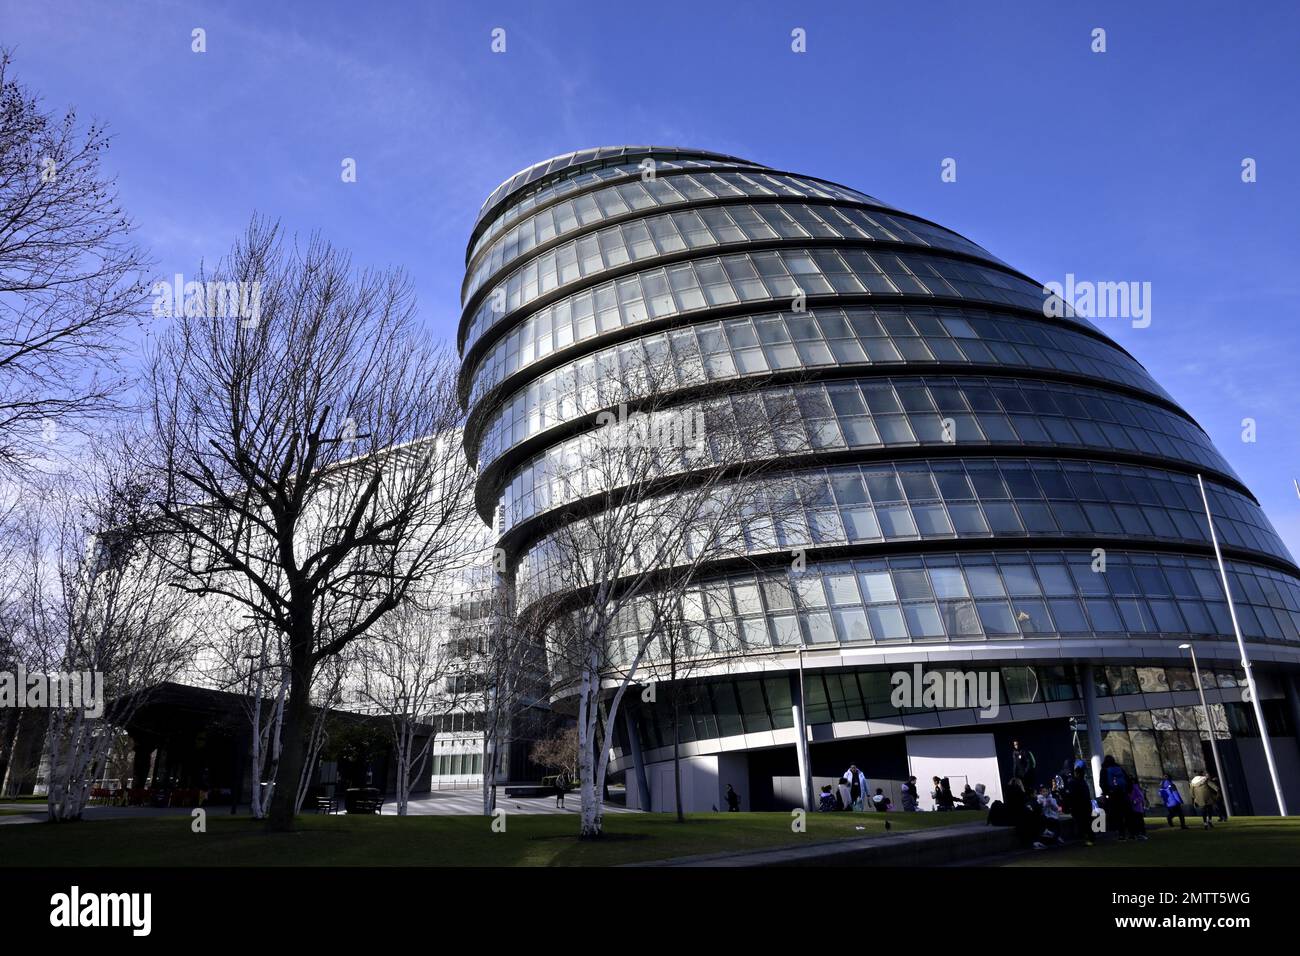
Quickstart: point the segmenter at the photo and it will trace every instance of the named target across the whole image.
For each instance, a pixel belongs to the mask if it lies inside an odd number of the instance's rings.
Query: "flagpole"
[[[1228,579],[1202,477],[1198,472],[1197,477],[1215,555],[1217,561],[1234,631],[1239,648],[1248,691],[1259,730],[1264,752],[1280,815],[1287,816],[1286,805],[1273,754],[1260,699],[1254,679],[1251,664],[1239,625]],[[1221,786],[1227,785],[1221,780]]]

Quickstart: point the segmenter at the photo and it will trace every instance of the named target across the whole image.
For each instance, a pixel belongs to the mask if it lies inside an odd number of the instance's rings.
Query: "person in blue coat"
[[[1185,819],[1184,803],[1176,785],[1168,774],[1165,773],[1159,791],[1160,797],[1166,809],[1168,825],[1172,827],[1174,815],[1177,814],[1180,820],[1181,829],[1188,829]]]

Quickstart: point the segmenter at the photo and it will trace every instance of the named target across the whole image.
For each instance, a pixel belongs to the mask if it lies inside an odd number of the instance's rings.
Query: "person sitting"
[[[985,784],[978,782],[975,786],[975,791],[980,802],[980,809],[987,809],[990,804],[990,798],[987,794]]]
[[[835,796],[832,790],[832,786],[828,784],[821,787],[818,810],[823,812],[828,811],[833,811],[837,809]]]
[[[888,796],[884,795],[882,788],[877,788],[875,794],[872,796],[871,801],[875,810],[882,812],[888,811],[891,807],[891,800]]]
[[[1067,818],[1057,799],[1045,784],[1039,787],[1037,801],[1047,819],[1053,821],[1059,821]]]
[[[1006,805],[1011,825],[1015,828],[1017,837],[1023,845],[1029,845],[1036,849],[1047,849],[1048,841],[1059,843],[1064,842],[1054,830],[1050,829],[1047,821],[1036,801],[1028,796],[1019,778],[1014,777],[1009,780],[1006,795]]]
[[[967,783],[964,788],[961,795],[962,804],[964,809],[980,810],[984,807],[977,792]]]

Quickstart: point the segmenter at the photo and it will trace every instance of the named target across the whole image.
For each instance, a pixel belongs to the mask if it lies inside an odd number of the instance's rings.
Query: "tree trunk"
[[[481,782],[482,792],[482,809],[485,816],[491,815],[492,810],[492,801],[495,776],[493,765],[494,754],[491,745],[493,732],[489,729],[490,725],[485,722],[485,729],[482,746],[482,759],[481,763],[483,774]]]
[[[599,682],[593,678],[592,668],[586,667],[581,678],[579,694],[579,752],[578,756],[580,787],[580,838],[597,838],[602,833],[599,806],[600,795],[597,791],[594,730],[597,718],[594,713],[596,708],[592,698],[599,695]]]
[[[19,736],[23,727],[23,720],[26,710],[17,710],[14,722],[13,735],[3,777],[0,781],[0,796],[12,796],[17,794],[11,792],[11,779],[15,784],[12,789],[16,791],[17,776],[14,771],[18,758],[18,748]]]
[[[295,781],[300,779],[306,759],[306,735],[310,718],[311,667],[295,667],[284,715],[280,758],[276,780]],[[297,798],[296,788],[291,785],[275,788],[268,817],[269,827],[272,831],[287,832],[293,831]]]
[[[0,742],[0,796],[6,795],[10,769],[16,750],[18,737],[21,726],[21,720],[24,710],[14,708],[5,710],[0,724],[3,728],[3,738]]]
[[[601,836],[601,824],[599,812],[599,795],[596,790],[593,747],[589,745],[581,748],[579,756],[579,772],[581,784],[580,799],[581,820],[580,838],[593,838]]]
[[[684,824],[685,820],[682,803],[680,753],[680,704],[675,686],[673,690],[673,706],[674,724],[673,747],[674,779],[676,815],[677,822]]]

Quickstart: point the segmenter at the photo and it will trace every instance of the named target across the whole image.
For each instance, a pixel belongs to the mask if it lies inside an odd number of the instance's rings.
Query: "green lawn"
[[[810,814],[807,834],[791,833],[788,813],[698,814],[679,825],[668,815],[618,814],[606,817],[606,836],[599,841],[578,841],[576,816],[510,814],[505,833],[493,833],[488,818],[460,816],[422,817],[302,816],[295,834],[269,834],[261,823],[213,811],[205,834],[192,834],[188,815],[71,823],[0,826],[0,866],[124,865],[129,866],[437,866],[596,866],[849,839],[880,833],[885,819],[877,814]],[[1109,837],[1093,847],[1073,847],[1010,857],[1003,866],[1251,866],[1300,864],[1300,819],[1237,818],[1212,830],[1171,830],[1151,819],[1147,843],[1120,843]],[[950,825],[979,819],[975,814],[889,814],[895,829]]]
[[[1151,866],[1167,867],[1190,866],[1230,867],[1237,866],[1300,866],[1300,818],[1256,817],[1238,817],[1225,824],[1217,824],[1213,830],[1202,830],[1199,819],[1188,816],[1188,831],[1165,827],[1163,819],[1147,818],[1149,841],[1120,843],[1114,837],[1102,840],[1092,847],[1079,846],[1038,852],[1008,859],[1003,866],[1070,866],[1103,867]]]
[[[300,817],[297,833],[267,834],[263,824],[214,811],[208,817],[208,833],[194,834],[188,815],[60,824],[11,825],[0,828],[0,866],[66,865],[185,866],[297,866],[414,865],[495,866],[606,865],[692,855],[757,849],[868,836],[883,831],[884,815],[869,813],[809,814],[807,834],[794,834],[788,813],[692,814],[684,825],[662,814],[608,814],[605,836],[596,841],[578,841],[576,814],[563,816],[514,814],[506,817],[506,833],[493,833],[488,818],[463,816],[396,817],[307,815]],[[975,821],[975,814],[888,814],[895,830]]]

